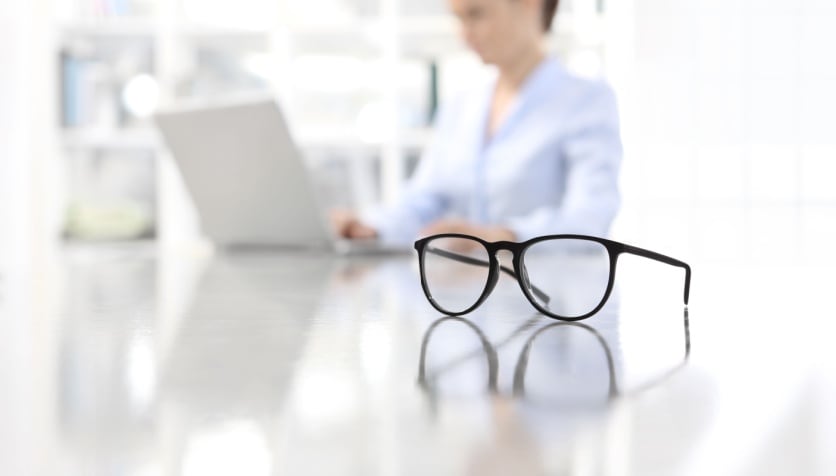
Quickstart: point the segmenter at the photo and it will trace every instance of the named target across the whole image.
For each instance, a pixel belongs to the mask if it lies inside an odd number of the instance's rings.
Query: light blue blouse
[[[504,120],[492,137],[487,137],[487,125],[496,77],[467,91],[442,108],[436,121],[433,141],[425,152],[398,203],[392,207],[375,210],[363,218],[377,230],[384,241],[406,243],[416,239],[421,228],[442,217],[458,217],[481,225],[500,225],[510,228],[521,241],[540,235],[570,233],[606,236],[619,206],[618,174],[622,153],[616,104],[613,92],[605,83],[579,78],[568,72],[557,59],[550,57],[543,61],[527,78]]]

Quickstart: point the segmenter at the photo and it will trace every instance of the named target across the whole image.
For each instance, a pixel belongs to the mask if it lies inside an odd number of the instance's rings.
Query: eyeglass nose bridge
[[[515,258],[517,254],[516,252],[519,248],[521,244],[517,243],[508,241],[499,241],[497,242],[489,243],[488,250],[492,255],[496,255],[498,252],[503,250],[511,252]]]
[[[497,241],[499,242],[487,243],[486,245],[492,270],[488,285],[484,294],[483,299],[489,295],[496,285],[499,277],[500,271],[504,272],[516,278],[523,289],[523,293],[533,295],[543,301],[543,307],[548,308],[550,297],[538,287],[531,283],[527,270],[523,261],[524,250],[520,248],[520,244],[508,241]],[[499,251],[507,251],[511,253],[512,257],[512,266],[509,268],[502,265],[498,258]]]
[[[499,258],[499,253],[502,251],[508,251],[511,255],[511,265],[510,270],[513,271],[519,277],[521,270],[519,268],[521,264],[521,254],[518,254],[520,244],[508,241],[497,241],[499,242],[488,243],[487,250],[492,267],[498,270],[505,267],[508,271],[508,266],[502,264],[502,262]],[[500,273],[497,271],[496,274],[497,280]]]
[[[520,244],[508,241],[499,241],[497,242],[489,243],[487,247],[488,254],[493,265],[498,268],[502,265],[501,261],[499,259],[499,252],[506,251],[511,254],[511,269],[519,276],[521,272],[520,266],[522,265],[522,255],[519,248]]]
[[[519,244],[507,241],[498,241],[490,244],[488,248],[489,259],[491,263],[491,269],[483,299],[488,297],[494,289],[499,279],[500,271],[508,273],[517,278],[520,284],[531,293],[540,296],[545,296],[537,287],[532,285],[526,268],[522,260],[522,253],[519,248]],[[511,255],[511,267],[504,266],[498,257],[500,251],[508,251]],[[545,297],[546,305],[548,304],[548,297]]]

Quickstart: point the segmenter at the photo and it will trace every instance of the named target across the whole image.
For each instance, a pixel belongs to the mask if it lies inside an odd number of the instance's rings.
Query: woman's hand
[[[341,210],[339,209],[330,211],[330,219],[332,227],[337,235],[344,238],[355,239],[372,239],[378,237],[377,230],[365,224],[351,210]]]
[[[489,242],[502,241],[516,241],[516,236],[512,231],[506,228],[498,226],[482,226],[473,224],[464,220],[456,219],[444,219],[432,223],[423,229],[421,234],[424,236],[446,233],[456,233],[469,235],[477,237]]]

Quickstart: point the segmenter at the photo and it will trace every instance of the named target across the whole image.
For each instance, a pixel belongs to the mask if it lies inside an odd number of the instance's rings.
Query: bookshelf
[[[61,5],[56,10],[55,58],[59,65],[59,147],[70,163],[100,166],[112,156],[126,165],[129,155],[148,163],[152,170],[140,178],[147,191],[123,197],[89,194],[89,183],[82,188],[68,182],[66,210],[77,210],[90,201],[104,201],[109,214],[119,216],[112,203],[133,203],[126,215],[146,217],[142,237],[164,236],[170,226],[194,220],[189,213],[182,185],[148,116],[156,109],[185,101],[193,102],[229,94],[271,92],[279,99],[300,145],[314,168],[343,168],[349,183],[349,192],[331,193],[332,201],[360,208],[396,200],[401,186],[431,135],[430,126],[435,106],[481,68],[458,40],[456,20],[446,12],[446,2],[436,0],[418,3],[401,0],[312,0],[308,2],[245,0],[238,2],[183,0],[55,0]],[[599,67],[603,59],[604,15],[594,0],[563,1],[549,45],[564,54],[580,51],[587,67]],[[66,235],[79,238],[126,238],[104,225],[101,234],[94,229],[68,229]],[[84,175],[84,171],[69,170],[67,179]],[[336,178],[330,186],[346,188]]]

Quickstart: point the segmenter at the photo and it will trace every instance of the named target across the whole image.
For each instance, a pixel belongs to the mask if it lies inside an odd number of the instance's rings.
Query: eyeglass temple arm
[[[456,253],[428,246],[424,250],[428,252],[464,263],[486,267],[490,267],[490,263],[487,261]],[[548,304],[551,300],[549,296],[535,285],[529,283],[532,291],[536,296],[546,304]],[[519,278],[514,270],[500,264],[500,270],[519,281]]]
[[[673,266],[683,268],[685,271],[684,304],[688,306],[689,299],[691,275],[691,269],[689,265],[681,261],[652,251],[628,245],[624,245],[623,251],[629,253],[651,259]]]

